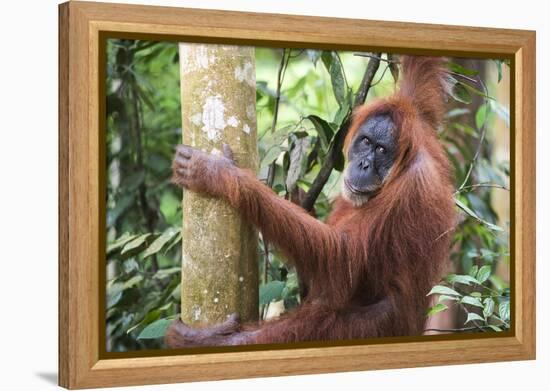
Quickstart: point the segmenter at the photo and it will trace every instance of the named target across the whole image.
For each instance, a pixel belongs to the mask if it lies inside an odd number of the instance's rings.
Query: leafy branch
[[[487,131],[487,120],[488,116],[489,104],[488,91],[486,86],[479,76],[477,76],[478,83],[482,86],[484,93],[485,117],[481,127],[481,133],[478,145],[473,158],[469,165],[468,170],[464,178],[462,183],[457,191],[461,191],[466,185],[470,177],[474,167],[478,159],[481,152]]]
[[[271,127],[271,134],[275,133],[278,117],[281,95],[281,89],[285,74],[291,55],[291,51],[284,48],[277,74],[277,81],[274,106],[274,112]],[[264,238],[263,242],[264,252],[264,272],[262,278],[263,284],[267,283],[268,279],[269,253],[269,244]],[[275,164],[274,160],[268,167],[267,182],[268,187],[272,187],[275,174]]]
[[[471,191],[478,188],[495,188],[504,190],[509,191],[509,188],[503,185],[497,184],[496,183],[482,182],[483,183],[473,184],[475,185],[464,186],[459,189],[455,191],[455,195],[460,193],[465,192]]]
[[[491,276],[491,265],[485,265],[480,268],[473,266],[469,274],[463,275],[451,274],[447,276],[442,284],[433,287],[427,296],[438,295],[438,302],[428,310],[427,317],[432,316],[449,308],[445,303],[450,302],[455,304],[464,311],[466,318],[465,325],[471,322],[475,326],[455,329],[428,329],[424,331],[470,331],[477,330],[485,332],[489,329],[496,331],[501,331],[510,327],[510,301],[508,289],[498,290],[490,288],[486,284]],[[483,288],[489,294],[483,294],[474,288]],[[465,291],[464,287],[468,287]]]

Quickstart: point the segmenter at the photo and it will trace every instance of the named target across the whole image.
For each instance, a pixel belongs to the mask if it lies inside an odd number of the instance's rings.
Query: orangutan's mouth
[[[368,195],[369,193],[369,191],[363,190],[361,190],[355,187],[346,179],[345,177],[344,182],[349,191],[354,194],[359,195]]]

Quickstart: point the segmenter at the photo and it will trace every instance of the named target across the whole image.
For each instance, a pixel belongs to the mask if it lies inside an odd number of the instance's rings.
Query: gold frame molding
[[[71,1],[59,6],[59,384],[70,389],[299,374],[535,359],[535,32],[531,31],[283,15]],[[511,240],[512,330],[494,337],[474,338],[463,336],[436,336],[411,339],[387,339],[359,344],[297,345],[289,347],[213,350],[197,353],[158,351],[146,354],[107,354],[104,350],[103,313],[105,248],[104,225],[104,137],[102,124],[105,111],[103,90],[104,74],[104,44],[107,37],[245,44],[258,46],[328,48],[371,51],[381,49],[404,53],[446,55],[487,58],[506,58],[511,60],[511,145],[512,189],[511,206],[513,225]]]

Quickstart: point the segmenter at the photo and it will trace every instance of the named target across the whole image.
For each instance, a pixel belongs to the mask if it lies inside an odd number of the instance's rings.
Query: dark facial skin
[[[388,175],[394,162],[397,149],[396,130],[393,122],[390,116],[386,114],[379,114],[368,118],[360,127],[348,150],[348,164],[344,178],[344,196],[354,204],[358,206],[364,203],[380,189]]]

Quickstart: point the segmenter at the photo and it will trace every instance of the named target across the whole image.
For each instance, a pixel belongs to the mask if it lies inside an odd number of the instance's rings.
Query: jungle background
[[[107,250],[106,322],[107,352],[162,348],[162,338],[167,324],[180,313],[181,211],[182,190],[170,183],[174,147],[181,142],[181,124],[178,43],[111,39],[107,43],[106,115],[107,169]],[[428,332],[499,332],[510,328],[509,249],[510,219],[510,171],[509,64],[500,60],[451,59],[449,66],[449,109],[445,124],[438,133],[455,170],[455,202],[461,217],[453,235],[451,265],[445,278],[427,294],[434,298],[428,314]],[[280,196],[311,204],[318,218],[323,221],[331,210],[330,202],[339,192],[344,159],[339,141],[350,111],[364,100],[393,93],[399,76],[398,57],[387,53],[366,53],[287,49],[256,48],[256,109],[260,163],[258,178],[269,185]],[[299,306],[298,276],[277,254],[268,250],[259,238],[260,301],[259,314],[262,319]],[[312,190],[320,181],[324,185],[319,195],[311,198]],[[327,174],[326,183],[318,178]]]

